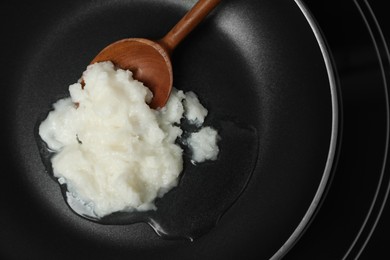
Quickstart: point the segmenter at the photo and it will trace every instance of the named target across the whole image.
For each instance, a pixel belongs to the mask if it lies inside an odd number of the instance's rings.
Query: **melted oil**
[[[218,143],[220,150],[217,161],[210,161],[194,165],[191,161],[191,155],[189,149],[184,146],[184,169],[179,180],[179,184],[163,196],[155,200],[156,210],[123,212],[117,212],[99,219],[93,216],[92,209],[89,205],[86,205],[75,196],[63,180],[55,178],[52,171],[51,160],[53,153],[49,151],[46,145],[36,133],[40,153],[47,171],[60,185],[64,199],[73,212],[85,218],[98,223],[116,225],[128,225],[140,222],[148,223],[159,236],[168,239],[186,239],[191,241],[205,234],[213,228],[225,212],[230,208],[243,192],[249,181],[256,164],[258,153],[258,133],[256,128],[242,124],[227,121],[220,123],[218,130],[221,139]]]

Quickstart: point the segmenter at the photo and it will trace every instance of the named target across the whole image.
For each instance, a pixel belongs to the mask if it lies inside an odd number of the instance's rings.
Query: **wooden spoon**
[[[120,40],[111,44],[105,48],[93,59],[91,63],[106,61],[111,61],[116,66],[123,69],[132,70],[134,78],[144,83],[152,92],[154,96],[150,104],[150,108],[160,108],[165,106],[171,92],[173,79],[170,57],[174,49],[207,15],[211,11],[219,4],[221,0],[199,0],[187,14],[161,39],[156,41],[140,38],[131,38]]]

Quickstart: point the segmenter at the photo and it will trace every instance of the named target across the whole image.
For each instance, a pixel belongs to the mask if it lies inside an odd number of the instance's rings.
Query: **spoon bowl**
[[[140,38],[131,38],[120,40],[109,45],[105,48],[92,60],[91,64],[98,62],[110,61],[119,68],[132,71],[134,78],[144,83],[153,93],[153,98],[149,106],[154,109],[164,107],[169,98],[171,92],[173,81],[173,75],[171,61],[171,55],[174,49],[215,7],[219,4],[221,0],[199,0],[187,14],[160,40],[156,41]]]
[[[118,67],[132,71],[134,78],[144,83],[153,93],[153,98],[150,104],[150,107],[155,108],[163,107],[166,103],[169,97],[171,91],[173,80],[172,66],[168,52],[158,43],[147,39],[137,38],[129,38],[112,43],[105,48],[93,59],[91,63],[106,61],[110,60],[112,62]]]

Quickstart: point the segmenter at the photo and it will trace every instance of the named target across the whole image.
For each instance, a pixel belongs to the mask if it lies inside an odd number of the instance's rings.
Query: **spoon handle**
[[[159,42],[166,51],[171,54],[174,49],[194,28],[221,2],[221,0],[199,0],[192,8]]]

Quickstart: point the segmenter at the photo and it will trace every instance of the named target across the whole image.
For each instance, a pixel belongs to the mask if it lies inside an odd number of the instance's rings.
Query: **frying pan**
[[[6,8],[7,17],[18,17],[26,22],[5,26],[7,34],[3,84],[3,100],[2,159],[3,186],[1,190],[2,223],[0,254],[3,259],[141,259],[252,259],[277,259],[286,254],[310,222],[332,174],[338,133],[338,97],[331,61],[323,38],[310,13],[300,1],[226,0],[176,49],[173,58],[174,84],[175,88],[194,91],[210,112],[206,124],[215,126],[221,135],[219,160],[194,167],[187,156],[179,185],[156,202],[158,209],[152,217],[140,217],[133,223],[93,222],[72,212],[63,198],[61,188],[50,174],[41,157],[42,151],[36,129],[55,101],[67,95],[67,86],[76,81],[91,59],[106,45],[122,38],[137,37],[157,39],[166,33],[195,2],[171,0],[119,0],[115,1],[56,1],[36,3],[32,13],[28,2]],[[155,219],[163,226],[163,231],[152,229]],[[184,239],[188,234],[195,239],[191,241]]]

